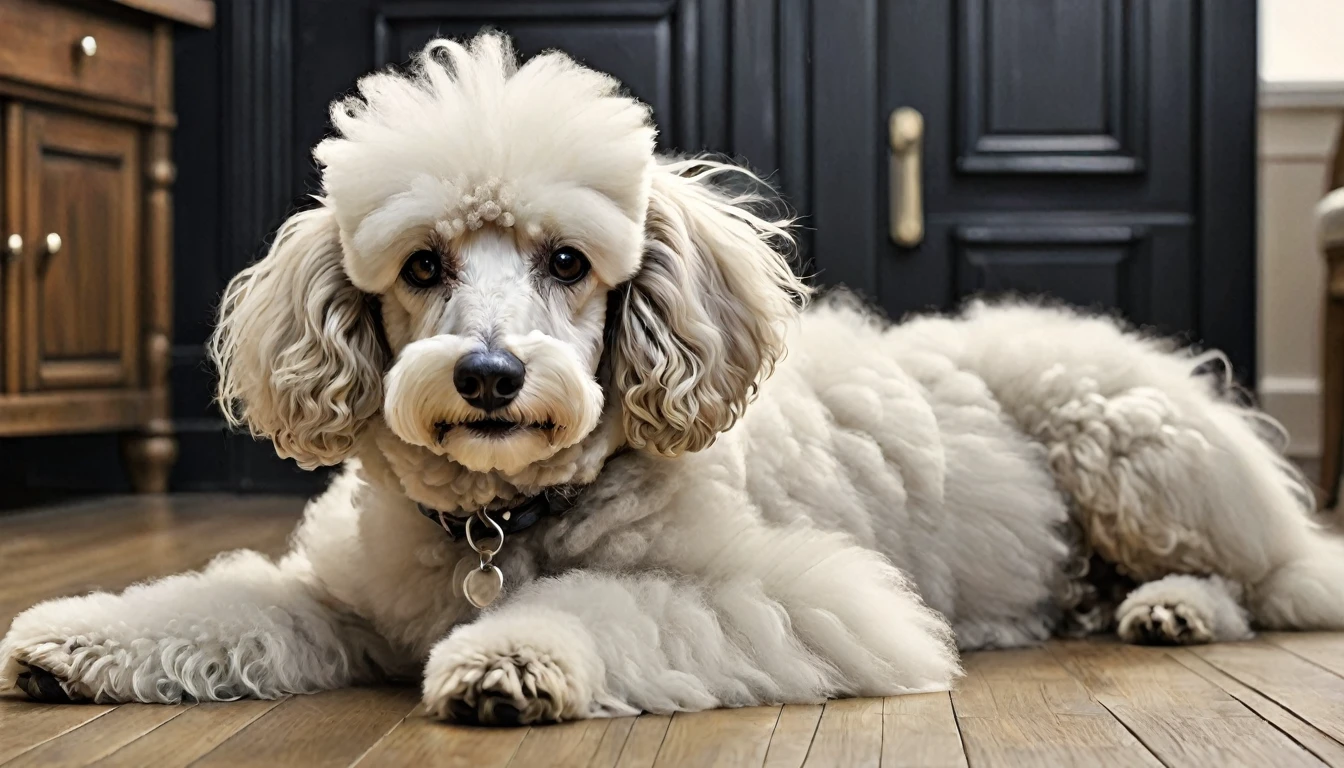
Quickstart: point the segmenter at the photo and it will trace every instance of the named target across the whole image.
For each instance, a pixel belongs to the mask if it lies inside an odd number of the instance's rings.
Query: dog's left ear
[[[622,399],[624,427],[630,445],[670,456],[707,447],[741,416],[757,385],[783,353],[787,327],[810,291],[793,273],[786,256],[793,244],[785,222],[772,222],[753,212],[762,198],[748,194],[730,196],[715,184],[719,177],[734,175],[756,185],[762,183],[742,168],[706,160],[687,160],[661,164],[654,170],[642,266],[629,285],[622,304],[612,352],[614,389]]]

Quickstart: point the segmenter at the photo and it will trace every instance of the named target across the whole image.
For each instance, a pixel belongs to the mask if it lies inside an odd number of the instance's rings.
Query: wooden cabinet
[[[172,100],[172,21],[212,24],[213,5],[203,0],[141,0],[90,2],[43,0],[0,0],[0,278],[0,436],[115,430],[125,432],[125,455],[137,491],[165,491],[176,448],[169,412],[167,377],[171,343],[171,184],[175,174],[169,151],[174,118]]]

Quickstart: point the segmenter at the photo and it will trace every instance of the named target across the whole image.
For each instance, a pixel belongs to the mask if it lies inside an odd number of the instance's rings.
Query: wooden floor
[[[987,766],[1251,766],[1344,765],[1344,634],[1272,634],[1248,643],[1183,650],[1132,648],[1108,642],[1058,643],[1041,649],[974,654],[966,659],[967,676],[953,693],[839,701],[820,706],[785,706],[583,722],[527,729],[486,729],[445,726],[422,718],[412,688],[357,689],[269,702],[160,706],[34,705],[20,698],[0,698],[0,766],[460,765],[478,768],[497,766]],[[247,546],[279,554],[300,507],[293,499],[188,496],[159,499],[122,499],[0,517],[0,627],[35,600],[97,588],[119,588],[139,579],[203,565],[216,551]]]

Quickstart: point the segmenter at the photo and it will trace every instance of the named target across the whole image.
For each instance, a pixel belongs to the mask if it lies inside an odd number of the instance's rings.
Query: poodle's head
[[[738,169],[702,160],[667,161],[656,158],[648,108],[621,92],[617,82],[552,51],[518,64],[506,37],[487,33],[465,45],[437,39],[419,54],[406,73],[380,72],[361,79],[356,94],[332,104],[333,135],[314,149],[324,187],[316,207],[294,215],[281,227],[267,256],[238,275],[226,290],[211,351],[220,372],[219,396],[227,415],[306,467],[338,463],[352,453],[362,429],[380,416],[398,437],[475,471],[517,472],[585,439],[605,413],[617,414],[628,445],[666,455],[703,448],[740,416],[756,384],[783,352],[783,332],[805,292],[780,252],[789,239],[782,227],[753,213],[754,198],[722,192],[714,178]]]

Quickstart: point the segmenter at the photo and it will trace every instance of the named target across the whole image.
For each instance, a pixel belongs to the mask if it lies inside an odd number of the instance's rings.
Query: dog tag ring
[[[502,572],[494,564],[483,563],[481,567],[472,569],[463,580],[463,591],[468,601],[478,609],[483,609],[489,605],[498,597],[502,590],[503,580]]]
[[[462,586],[463,592],[468,601],[476,608],[483,609],[495,601],[502,592],[503,584],[503,575],[499,568],[492,563],[492,559],[502,548],[504,540],[504,533],[501,527],[483,510],[466,522],[464,529],[469,546],[478,554],[480,561],[479,568],[474,568],[465,576]],[[493,549],[476,541],[472,534],[472,523],[478,519],[491,528],[499,540]]]

